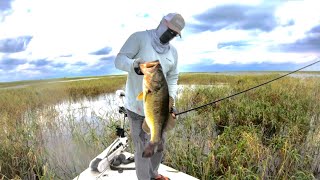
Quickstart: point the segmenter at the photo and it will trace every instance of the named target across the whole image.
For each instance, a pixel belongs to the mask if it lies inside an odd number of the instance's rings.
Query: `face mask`
[[[160,41],[162,44],[166,44],[175,37],[176,37],[178,33],[168,28],[167,29],[160,37]]]

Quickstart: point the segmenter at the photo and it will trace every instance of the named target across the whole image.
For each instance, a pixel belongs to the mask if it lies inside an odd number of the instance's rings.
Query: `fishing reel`
[[[124,106],[124,102],[125,92],[122,90],[117,90],[116,92],[117,98],[118,96],[119,111],[120,114],[124,114],[124,118],[127,117],[127,112]]]
[[[90,162],[89,167],[92,171],[103,172],[107,169],[109,168],[112,170],[118,170],[119,172],[122,170],[133,170],[136,168],[121,168],[120,165],[123,164],[128,164],[134,162],[134,157],[132,156],[128,158],[123,154],[124,150],[128,147],[128,137],[125,136],[125,130],[124,128],[125,120],[127,116],[127,112],[124,106],[124,102],[125,92],[122,90],[117,90],[116,92],[118,103],[119,109],[119,113],[124,115],[122,116],[124,116],[120,126],[116,128],[116,135],[118,136],[116,140],[100,154],[97,156]]]
[[[127,116],[127,112],[124,106],[124,102],[125,92],[122,90],[118,90],[117,89],[116,94],[118,98],[117,98],[119,110],[118,111],[119,113],[124,115],[123,120],[122,122],[121,120],[121,127],[116,127],[116,135],[119,137],[125,137],[125,132],[124,127],[125,119]]]

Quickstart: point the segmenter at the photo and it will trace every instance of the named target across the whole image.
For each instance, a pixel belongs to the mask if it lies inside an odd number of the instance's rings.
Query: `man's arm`
[[[178,87],[177,82],[178,84],[178,78],[179,74],[178,69],[178,56],[176,51],[174,48],[174,58],[175,56],[174,66],[168,71],[167,76],[167,82],[169,90],[169,96],[171,96],[174,100],[176,97],[176,95]]]
[[[177,62],[172,69],[167,74],[167,80],[169,91],[169,110],[171,114],[174,119],[176,118],[176,115],[175,115],[177,112],[175,106],[175,100],[178,87],[177,82],[178,82],[178,78],[179,72],[178,74]]]
[[[137,33],[133,33],[127,40],[122,47],[117,55],[115,59],[115,66],[116,68],[127,72],[131,72],[133,69],[133,65],[134,59],[133,59],[139,51],[140,46],[139,48],[140,43],[138,38],[137,37]]]

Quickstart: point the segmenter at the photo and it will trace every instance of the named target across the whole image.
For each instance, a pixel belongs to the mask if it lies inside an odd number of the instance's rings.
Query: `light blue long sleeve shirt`
[[[128,72],[125,93],[126,91],[125,102],[125,108],[142,116],[144,116],[143,101],[137,101],[136,98],[142,90],[143,75],[137,75],[133,68],[133,63],[135,59],[140,58],[147,62],[156,60],[160,61],[163,71],[164,75],[166,78],[169,90],[169,95],[175,99],[177,91],[177,84],[179,72],[177,67],[178,61],[178,55],[176,50],[170,43],[170,47],[169,51],[163,54],[160,54],[155,51],[151,44],[152,38],[151,34],[153,30],[149,30],[145,31],[141,31],[133,33],[127,40],[120,50],[118,54],[115,59],[115,68]]]

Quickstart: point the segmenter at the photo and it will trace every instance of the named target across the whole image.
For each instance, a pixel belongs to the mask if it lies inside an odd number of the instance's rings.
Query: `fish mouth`
[[[160,64],[159,60],[155,60],[157,61],[154,61],[143,63],[139,65],[141,70],[144,74],[147,72],[153,72],[156,68],[160,66]]]

